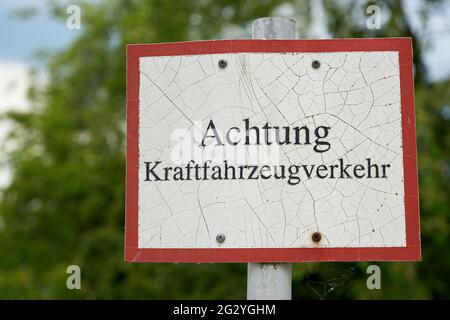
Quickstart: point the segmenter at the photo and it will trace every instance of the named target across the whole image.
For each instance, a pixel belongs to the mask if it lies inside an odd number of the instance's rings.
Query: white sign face
[[[137,245],[138,249],[182,248],[407,248],[405,198],[401,84],[399,51],[354,51],[347,52],[245,52],[187,55],[139,56],[138,125],[138,210]]]

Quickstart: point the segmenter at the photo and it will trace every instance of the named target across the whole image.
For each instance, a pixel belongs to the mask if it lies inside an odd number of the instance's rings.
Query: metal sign
[[[420,260],[420,244],[411,39],[407,38],[387,39],[281,40],[234,40],[132,45],[127,47],[127,167],[125,260],[132,262],[283,262],[308,261]]]

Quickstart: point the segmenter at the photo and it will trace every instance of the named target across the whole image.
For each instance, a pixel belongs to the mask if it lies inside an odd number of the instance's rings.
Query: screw
[[[316,60],[315,59],[312,63],[312,67],[315,69],[321,68],[320,67],[321,65],[320,61]]]
[[[227,66],[227,61],[223,59],[220,59],[218,63],[219,67],[223,69],[224,68]]]
[[[217,234],[216,238],[217,242],[222,243],[224,242],[226,237],[225,236],[223,233],[218,233],[220,234]]]
[[[314,232],[312,235],[312,240],[315,242],[320,242],[320,241],[322,237],[320,232]]]

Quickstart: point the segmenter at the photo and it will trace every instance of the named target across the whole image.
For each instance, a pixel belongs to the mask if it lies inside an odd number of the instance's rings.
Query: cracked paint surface
[[[399,64],[398,52],[383,52],[317,53],[251,53],[150,57],[140,57],[139,124],[139,149],[138,240],[140,248],[275,248],[328,247],[406,247]],[[249,118],[254,125],[261,125],[267,122],[281,126],[324,125],[332,127],[327,140],[332,144],[330,150],[324,153],[316,153],[309,147],[294,145],[279,146],[277,161],[281,164],[331,164],[341,157],[350,163],[363,163],[366,158],[391,165],[387,179],[304,179],[295,186],[279,180],[187,181],[145,181],[145,161],[161,161],[168,165],[173,164],[173,151],[178,142],[172,135],[178,130],[204,130],[209,120],[214,119],[220,131],[241,124],[243,118]],[[311,240],[311,235],[318,231],[323,235],[319,246]],[[226,242],[218,243],[215,236],[221,232],[226,236]],[[224,59],[229,63],[225,69],[218,68],[219,59]],[[321,63],[320,69],[312,69],[311,62],[318,59]],[[194,134],[193,141],[199,146],[199,141]]]

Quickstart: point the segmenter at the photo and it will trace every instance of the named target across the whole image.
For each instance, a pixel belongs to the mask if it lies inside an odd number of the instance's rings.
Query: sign
[[[418,193],[413,86],[412,46],[409,38],[387,39],[281,40],[234,40],[132,45],[127,47],[127,167],[125,260],[132,262],[262,262],[420,260]]]

